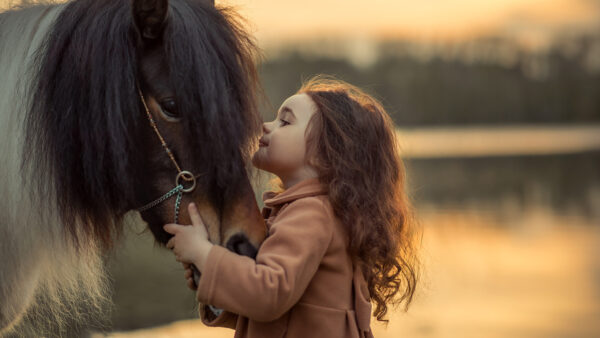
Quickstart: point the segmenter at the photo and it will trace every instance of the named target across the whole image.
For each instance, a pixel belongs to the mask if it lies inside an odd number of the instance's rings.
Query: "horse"
[[[118,241],[128,215],[139,212],[158,244],[165,244],[170,237],[161,227],[166,223],[192,224],[185,205],[195,201],[207,226],[210,240],[240,254],[254,257],[266,231],[252,190],[250,157],[261,129],[261,119],[258,110],[259,86],[256,65],[258,50],[239,15],[230,8],[215,5],[212,0],[73,0],[66,3],[27,3],[0,13],[0,176],[0,335],[28,332],[64,334],[64,323],[74,320],[82,322],[103,313],[109,297],[104,259]]]

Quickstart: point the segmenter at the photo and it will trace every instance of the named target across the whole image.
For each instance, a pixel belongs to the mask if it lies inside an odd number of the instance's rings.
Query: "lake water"
[[[590,220],[560,216],[541,209],[531,210],[518,217],[499,219],[485,212],[470,210],[431,209],[419,211],[424,233],[421,251],[423,272],[416,298],[408,312],[392,311],[389,325],[372,324],[376,338],[416,337],[449,338],[505,338],[600,337],[600,259],[600,228]],[[115,279],[118,288],[114,321],[116,328],[151,327],[147,329],[115,332],[107,336],[135,338],[233,337],[232,330],[204,327],[198,320],[182,319],[194,318],[193,293],[185,291],[181,268],[169,258],[169,252],[149,252],[152,245],[149,235],[144,239],[137,237],[128,241],[130,248],[124,251]],[[172,323],[156,328],[159,322]],[[130,285],[123,289],[123,281],[129,281]],[[176,320],[173,315],[179,313],[180,319]]]
[[[397,134],[404,158],[445,158],[538,155],[566,154],[600,150],[600,125],[587,125],[561,125],[553,126],[531,125],[521,125],[486,127],[481,126],[463,127],[442,127],[428,128],[398,129]]]

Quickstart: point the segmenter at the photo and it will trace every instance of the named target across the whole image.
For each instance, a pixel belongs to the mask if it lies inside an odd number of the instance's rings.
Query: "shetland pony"
[[[103,256],[119,236],[126,213],[139,210],[158,243],[164,244],[170,238],[161,225],[175,221],[191,225],[186,206],[191,201],[196,202],[207,225],[211,240],[241,254],[253,256],[266,233],[261,219],[248,178],[249,157],[260,129],[257,101],[256,48],[231,9],[215,7],[211,0],[75,0],[64,4],[29,4],[0,13],[0,216],[0,335],[11,333],[29,335],[52,332],[62,335],[61,322],[86,321],[103,308],[107,298]],[[32,331],[23,331],[27,321],[34,323]]]

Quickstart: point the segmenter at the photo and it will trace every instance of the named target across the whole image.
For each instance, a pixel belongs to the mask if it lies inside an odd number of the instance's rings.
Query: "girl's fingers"
[[[194,291],[198,289],[197,288],[193,280],[193,278],[192,280],[191,278],[187,280],[187,284],[188,288],[189,288]]]
[[[196,206],[193,202],[188,205],[188,209],[193,225],[199,225],[204,226],[204,224],[203,222]]]
[[[172,234],[176,234],[176,233],[178,229],[179,225],[175,224],[167,224],[163,226],[163,229],[168,233]]]
[[[169,249],[173,249],[175,245],[174,241],[175,239],[175,237],[173,237],[167,242],[166,247]]]

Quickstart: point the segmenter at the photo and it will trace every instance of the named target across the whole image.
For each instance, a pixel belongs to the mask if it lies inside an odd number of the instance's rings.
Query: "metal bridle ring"
[[[194,190],[196,186],[196,178],[191,172],[183,170],[185,171],[180,171],[176,177],[176,181],[175,184],[184,186],[184,184],[180,183],[180,179],[184,179],[183,180],[188,182],[192,181],[192,185],[190,187],[182,189],[182,192],[186,193],[190,192]]]

